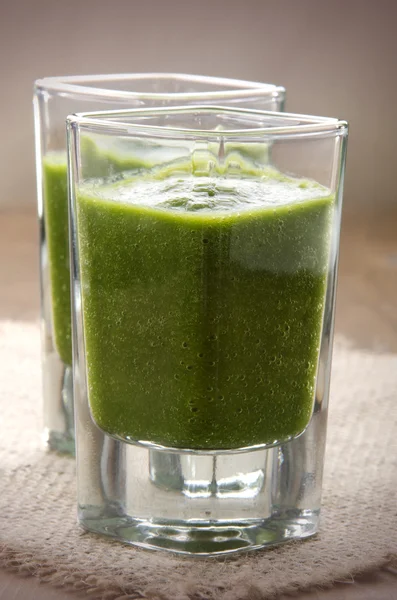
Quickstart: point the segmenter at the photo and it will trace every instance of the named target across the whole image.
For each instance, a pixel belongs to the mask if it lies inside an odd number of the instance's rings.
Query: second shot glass
[[[68,236],[67,179],[65,120],[68,114],[82,111],[197,104],[220,104],[267,110],[283,110],[285,94],[284,88],[269,84],[202,76],[163,73],[159,74],[135,74],[52,77],[35,81],[34,104],[39,222],[40,226],[41,315],[44,418],[45,439],[50,449],[68,453],[74,453],[74,429],[73,406],[69,247]],[[96,170],[101,161],[109,164],[109,168],[114,172],[133,166],[131,157],[126,157],[123,148],[117,147],[103,152],[101,148],[97,149],[99,154],[91,157],[91,166]]]

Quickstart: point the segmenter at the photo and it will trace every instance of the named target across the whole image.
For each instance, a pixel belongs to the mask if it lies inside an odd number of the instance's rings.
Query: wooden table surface
[[[348,338],[358,347],[381,351],[397,352],[397,207],[386,211],[357,216],[353,214],[345,214],[342,232],[336,319],[336,332]],[[3,210],[0,214],[0,320],[36,320],[39,313],[38,258],[38,242],[36,217],[32,211],[14,212]],[[336,583],[332,589],[298,594],[296,600],[397,600],[397,571],[391,567],[357,577],[352,581]],[[61,591],[39,583],[33,578],[21,578],[15,574],[0,571],[0,600],[63,600],[86,597]],[[276,600],[288,600],[283,596]]]

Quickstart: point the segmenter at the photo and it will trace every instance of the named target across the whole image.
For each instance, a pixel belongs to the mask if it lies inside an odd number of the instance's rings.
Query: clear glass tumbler
[[[42,316],[42,358],[45,438],[50,448],[63,452],[74,452],[73,395],[71,373],[72,356],[67,199],[67,171],[65,121],[67,115],[79,111],[195,104],[199,103],[208,104],[236,105],[250,108],[270,110],[283,110],[285,93],[283,88],[268,84],[200,76],[169,74],[123,74],[116,75],[82,76],[40,79],[35,83],[34,102],[38,194],[38,209],[40,225],[41,296]],[[112,165],[115,170],[122,169],[123,165],[116,162]],[[101,157],[111,161],[113,156]]]
[[[246,550],[313,535],[318,528],[325,443],[342,192],[347,134],[347,122],[326,118],[206,106],[182,107],[84,114],[68,117],[73,317],[73,333],[79,523],[86,529],[140,546],[191,554],[212,555]]]

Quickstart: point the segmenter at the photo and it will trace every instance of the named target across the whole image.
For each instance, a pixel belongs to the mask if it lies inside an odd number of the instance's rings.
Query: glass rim
[[[242,98],[255,94],[275,98],[284,97],[286,92],[284,87],[273,84],[228,78],[190,74],[163,72],[165,73],[128,73],[47,77],[38,79],[34,83],[34,90],[35,94],[42,92],[55,92],[79,96],[79,95],[113,99],[151,99],[164,100],[177,99],[182,101],[187,100],[193,100],[197,98],[213,99],[232,98]],[[186,92],[160,92],[117,90],[100,86],[100,82],[119,81],[138,81],[143,82],[152,79],[164,80],[169,79],[174,81],[217,85],[225,87],[225,90]],[[83,85],[88,83],[98,84],[97,86]]]
[[[287,113],[209,105],[189,105],[191,106],[159,107],[75,113],[68,116],[66,120],[68,127],[78,126],[95,128],[109,132],[129,134],[136,134],[140,132],[148,136],[180,138],[234,138],[243,136],[251,138],[264,137],[304,137],[333,135],[346,136],[348,132],[348,122],[337,118],[307,115],[295,113]],[[234,117],[249,120],[260,125],[255,127],[220,130],[212,129],[200,129],[166,126],[153,125],[142,123],[131,123],[123,121],[123,117],[129,118],[150,117],[178,114],[197,114],[198,112],[211,113],[222,113]],[[283,122],[282,126],[263,126],[263,119]]]

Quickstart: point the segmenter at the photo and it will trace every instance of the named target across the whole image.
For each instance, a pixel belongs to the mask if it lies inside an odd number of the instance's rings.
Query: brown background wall
[[[341,117],[349,120],[351,125],[346,186],[346,208],[355,211],[363,205],[374,208],[386,206],[396,202],[395,174],[397,170],[397,2],[392,0],[236,0],[0,0],[0,116],[1,132],[0,155],[0,206],[34,206],[35,196],[31,91],[34,78],[51,75],[146,71],[175,71],[243,78],[273,82],[284,85],[288,90],[287,107],[290,111]]]

